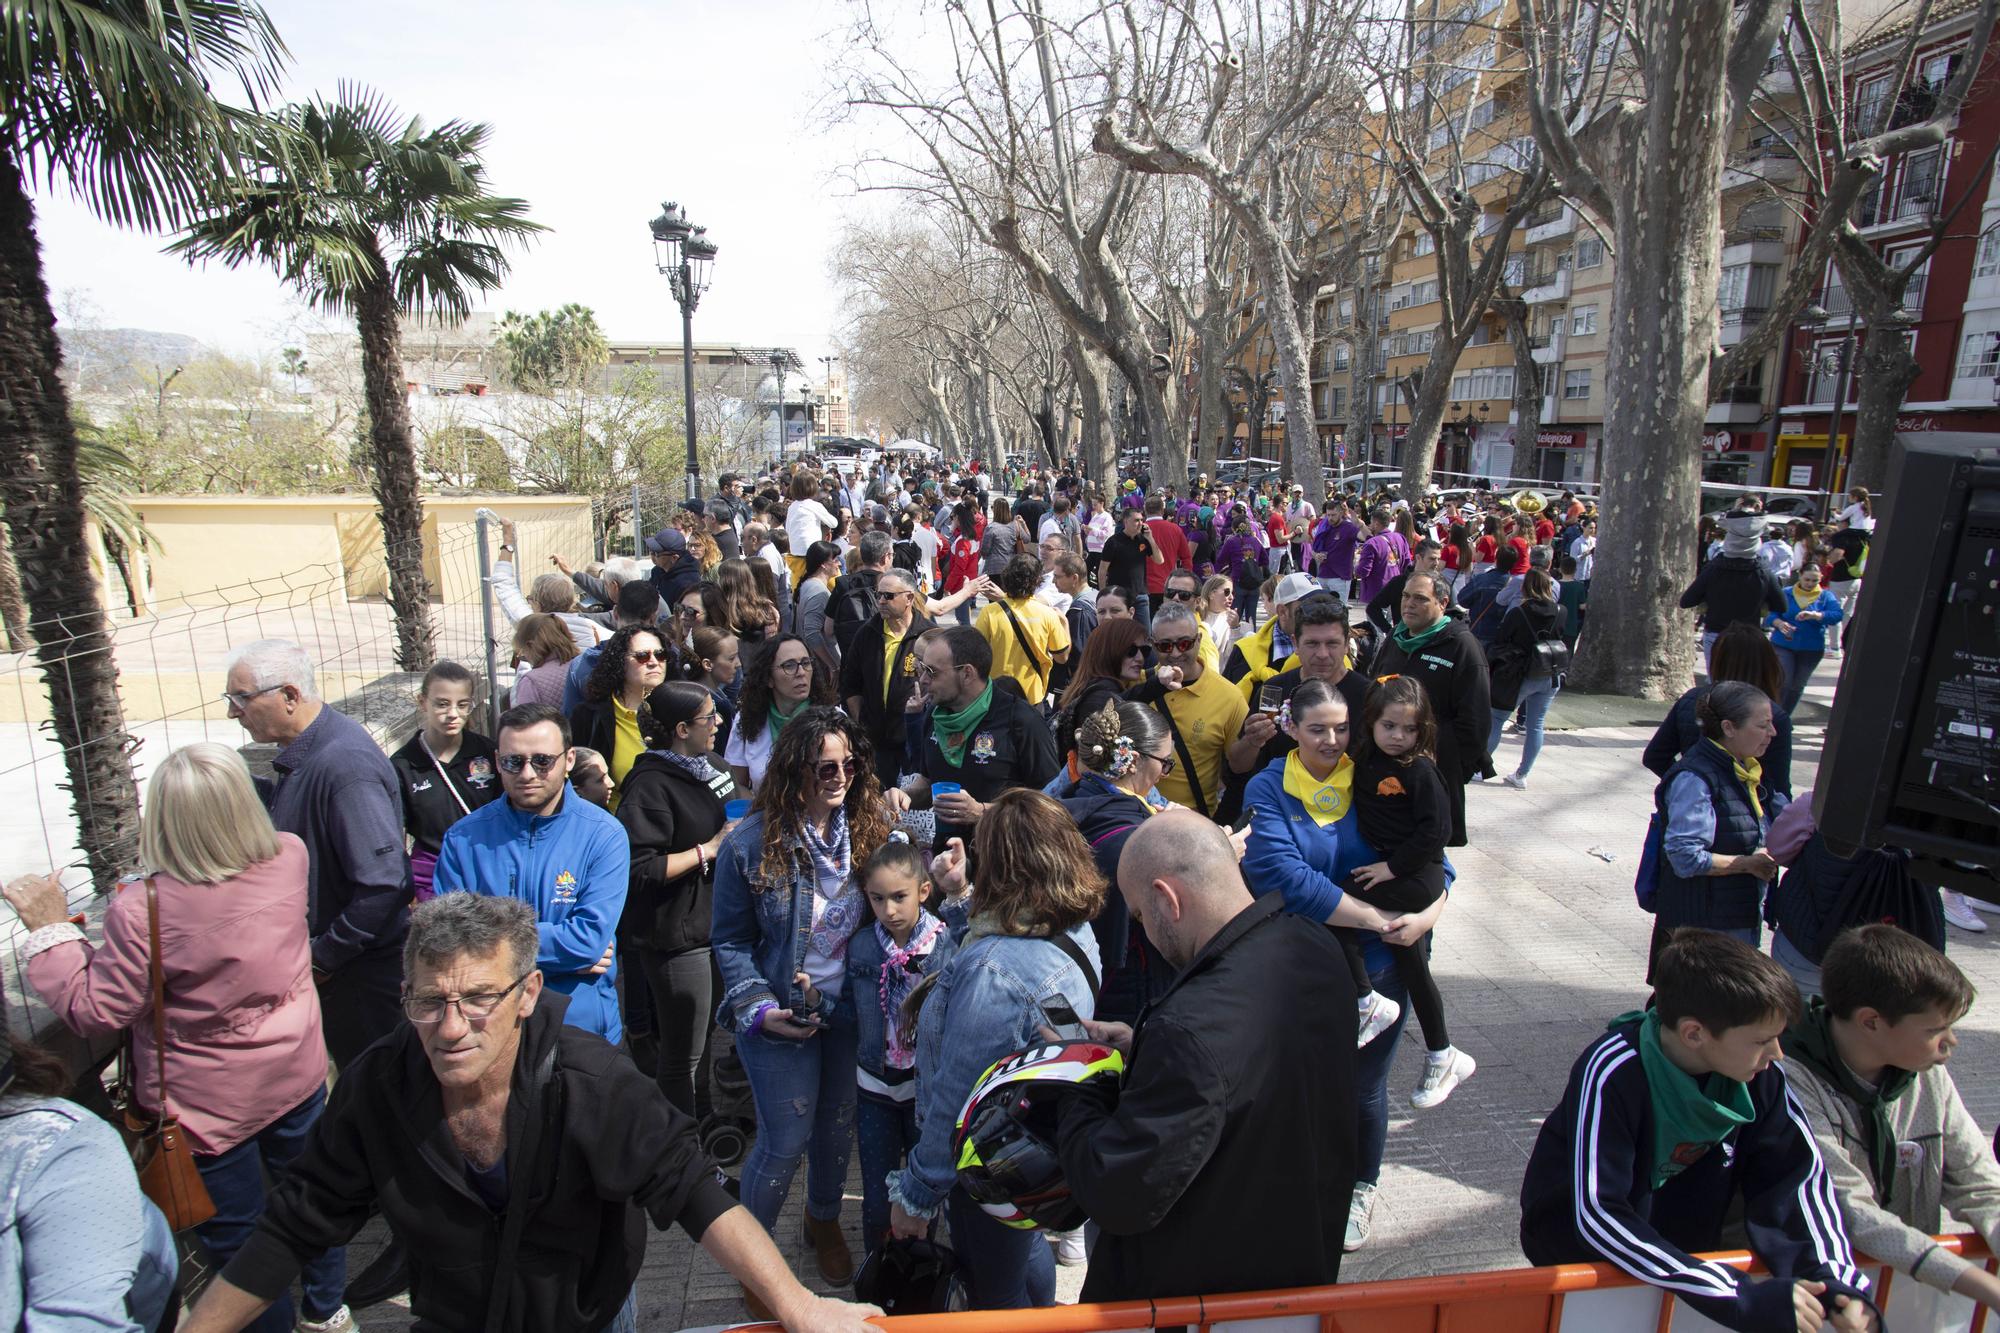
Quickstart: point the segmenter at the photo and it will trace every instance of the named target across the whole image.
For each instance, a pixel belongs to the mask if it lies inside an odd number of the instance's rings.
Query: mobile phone
[[[1053,999],[1039,1002],[1038,1006],[1049,1029],[1063,1040],[1087,1040],[1088,1036],[1079,1017],[1063,998],[1058,997]]]
[[[1282,687],[1277,684],[1275,680],[1268,680],[1259,687],[1258,696],[1258,710],[1269,714],[1275,717],[1279,714],[1285,701]]]

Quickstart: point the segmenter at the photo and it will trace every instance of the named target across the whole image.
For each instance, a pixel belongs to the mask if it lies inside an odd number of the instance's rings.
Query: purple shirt
[[[1407,543],[1401,534],[1392,529],[1385,529],[1367,539],[1361,548],[1355,574],[1359,584],[1357,596],[1364,603],[1371,600],[1399,574],[1410,569],[1411,557]]]
[[[1345,518],[1337,524],[1323,522],[1314,537],[1313,548],[1318,560],[1320,577],[1352,580],[1355,573],[1355,562],[1361,527],[1353,518]]]
[[[1254,536],[1232,533],[1224,541],[1216,559],[1216,569],[1240,584],[1261,583],[1262,565],[1265,549],[1263,543]]]

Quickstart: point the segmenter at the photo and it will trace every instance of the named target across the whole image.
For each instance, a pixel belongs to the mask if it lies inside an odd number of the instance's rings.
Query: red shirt
[[[1507,539],[1508,543],[1516,550],[1518,557],[1516,572],[1522,572],[1528,568],[1529,542],[1524,538],[1517,535]]]
[[[1477,540],[1474,547],[1475,563],[1484,564],[1493,564],[1498,544],[1497,538],[1491,535],[1481,535]]]
[[[1534,525],[1535,540],[1536,544],[1546,544],[1554,537],[1556,529],[1551,520],[1544,516],[1538,516]]]
[[[1453,544],[1446,543],[1441,548],[1441,560],[1444,567],[1450,570],[1457,571],[1460,567],[1460,555],[1459,548]]]
[[[1146,565],[1147,592],[1151,596],[1163,595],[1167,577],[1177,568],[1192,570],[1192,553],[1185,534],[1177,522],[1164,518],[1148,518],[1145,523],[1152,535],[1154,544],[1164,557],[1163,562],[1155,563],[1149,560]]]

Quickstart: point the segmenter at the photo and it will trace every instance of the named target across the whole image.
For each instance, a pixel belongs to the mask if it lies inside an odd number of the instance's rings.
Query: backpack
[[[1668,776],[1662,778],[1656,790],[1653,809],[1643,843],[1638,867],[1635,874],[1634,889],[1638,905],[1648,913],[1655,913],[1658,890],[1663,879],[1666,862],[1664,847],[1666,820],[1664,807],[1668,783],[1676,770],[1669,770]],[[1710,787],[1710,799],[1714,800],[1714,789],[1704,774],[1696,773]]]
[[[841,579],[831,596],[826,614],[833,627],[833,636],[843,657],[848,653],[863,624],[878,613],[879,601],[876,575],[872,572],[861,572]]]
[[[1823,916],[1813,939],[1794,938],[1788,930],[1787,937],[1800,952],[1817,965],[1843,930],[1862,925],[1880,923],[1893,925],[1941,951],[1945,948],[1945,931],[1939,890],[1917,883],[1910,873],[1910,853],[1892,848],[1862,849],[1851,862],[1835,858],[1817,831],[1786,875],[1826,873],[1835,861],[1849,869],[1833,909]]]

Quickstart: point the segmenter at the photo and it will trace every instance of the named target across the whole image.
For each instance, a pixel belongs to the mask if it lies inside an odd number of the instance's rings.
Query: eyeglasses
[[[808,656],[787,661],[774,663],[774,668],[793,675],[808,673],[813,669],[813,660]]]
[[[717,723],[719,719],[719,713],[713,709],[707,712],[699,715],[689,720],[689,725],[696,727]]]
[[[675,613],[680,619],[699,620],[703,615],[703,608],[698,606],[680,606],[675,609]]]
[[[1194,650],[1200,640],[1193,636],[1175,639],[1156,639],[1154,645],[1159,652],[1177,655],[1182,655]]]
[[[1197,595],[1194,590],[1182,590],[1166,589],[1165,596],[1170,599],[1180,601],[1192,601]]]
[[[241,710],[246,709],[250,701],[265,694],[283,689],[284,685],[280,684],[249,691],[226,691],[219,696],[224,702]]]
[[[814,774],[818,782],[823,785],[831,785],[844,778],[851,780],[857,772],[856,760],[851,756],[843,760],[822,761],[815,766]]]
[[[537,754],[530,755],[512,754],[497,757],[496,763],[501,771],[510,775],[518,775],[531,763],[538,774],[546,774],[565,756],[561,753],[555,754]]]
[[[628,652],[629,660],[643,664],[664,663],[670,660],[665,650],[632,650]]]
[[[1165,756],[1151,755],[1146,756],[1161,766],[1163,776],[1173,773],[1175,765],[1175,757],[1170,754]]]
[[[927,680],[934,679],[947,671],[957,669],[957,663],[943,669],[929,663],[919,662],[915,669],[915,673],[919,678]]]
[[[467,994],[456,997],[432,996],[403,996],[402,1007],[410,1022],[427,1025],[441,1022],[447,1010],[455,1005],[469,1025],[478,1026],[488,1019],[515,990],[521,987],[531,973],[524,974],[503,991]]]

